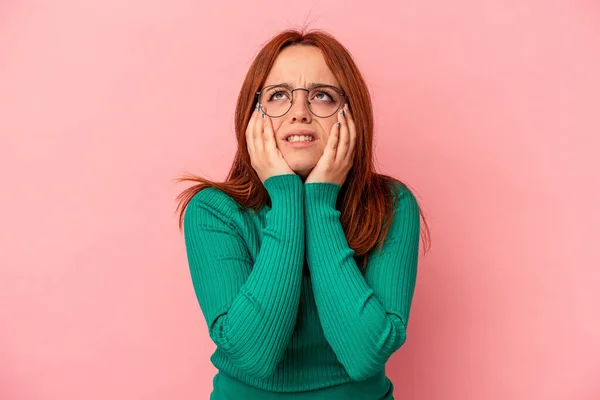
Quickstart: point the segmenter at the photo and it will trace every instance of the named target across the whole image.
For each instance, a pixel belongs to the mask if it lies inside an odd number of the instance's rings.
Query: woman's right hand
[[[269,116],[263,113],[263,109],[256,106],[246,129],[246,140],[252,166],[257,173],[263,184],[269,177],[284,174],[295,174],[295,172],[290,168],[277,147],[272,122]]]

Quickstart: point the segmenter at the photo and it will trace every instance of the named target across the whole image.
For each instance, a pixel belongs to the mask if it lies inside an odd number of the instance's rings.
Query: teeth
[[[287,140],[287,141],[292,142],[299,142],[310,141],[314,141],[314,139],[310,136],[305,136],[293,135],[295,136],[290,136]]]

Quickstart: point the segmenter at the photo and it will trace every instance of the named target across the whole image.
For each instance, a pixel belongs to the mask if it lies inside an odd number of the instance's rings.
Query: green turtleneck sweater
[[[354,252],[348,245],[336,206],[340,185],[322,182],[303,183],[297,174],[271,176],[263,183],[272,202],[257,213],[246,212],[231,197],[213,187],[202,190],[192,198],[184,215],[184,233],[188,260],[195,292],[208,327],[209,334],[217,347],[210,360],[219,371],[214,378],[212,400],[237,399],[253,400],[278,399],[392,399],[394,387],[385,374],[385,365],[390,356],[404,343],[416,278],[420,227],[420,215],[416,199],[405,186],[396,185],[395,195],[400,197],[396,212],[382,249],[371,252],[365,274],[361,273],[353,257]]]

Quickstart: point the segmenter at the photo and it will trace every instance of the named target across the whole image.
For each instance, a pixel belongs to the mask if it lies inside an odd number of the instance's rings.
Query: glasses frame
[[[328,118],[332,116],[338,112],[342,108],[344,103],[348,103],[348,99],[341,89],[335,86],[329,85],[319,85],[312,88],[313,89],[299,88],[291,89],[292,97],[288,110],[282,114],[277,116],[270,115],[267,111],[265,114],[272,118],[279,118],[287,114],[291,109],[294,103],[295,97],[294,92],[299,90],[307,92],[306,103],[307,108],[312,115],[319,118]],[[309,95],[310,91],[321,88],[330,88],[338,92],[346,101],[341,101],[338,107],[334,112],[329,115],[325,116],[320,116],[316,114],[311,110],[310,106]],[[273,84],[265,87],[255,93],[255,99],[254,106],[259,102],[261,93],[265,90],[274,87],[281,86],[285,87],[285,85],[279,84]],[[289,88],[286,89],[290,90]]]

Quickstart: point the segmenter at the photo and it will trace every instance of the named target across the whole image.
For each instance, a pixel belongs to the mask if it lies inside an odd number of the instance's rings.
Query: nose
[[[293,121],[301,120],[301,122],[310,123],[312,119],[312,115],[308,108],[308,101],[307,97],[310,93],[306,90],[298,89],[293,92],[292,106],[290,110],[290,114]]]

